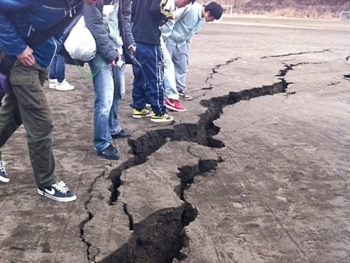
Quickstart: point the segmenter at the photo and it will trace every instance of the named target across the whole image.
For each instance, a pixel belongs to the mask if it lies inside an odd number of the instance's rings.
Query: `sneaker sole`
[[[99,152],[95,152],[96,154],[97,155],[105,159],[110,160],[119,160],[120,158],[120,156],[116,157],[110,157],[106,156]]]
[[[180,95],[181,96],[183,100],[188,101],[193,100],[193,97],[189,96],[191,97],[188,97]]]
[[[0,181],[4,183],[8,183],[10,180],[10,178],[8,178],[0,177]]]
[[[144,118],[151,117],[151,114],[147,115],[133,115],[133,118],[139,119]]]
[[[165,107],[170,110],[178,112],[184,112],[188,110],[186,109],[181,109],[181,110],[166,104],[165,103]]]
[[[56,87],[55,90],[62,91],[70,91],[75,89],[76,88],[65,89],[61,89]]]
[[[174,118],[170,120],[156,119],[152,119],[151,117],[151,121],[157,123],[162,123],[166,124],[174,122]]]
[[[78,198],[75,195],[71,197],[61,198],[46,194],[45,193],[45,192],[39,189],[37,189],[38,194],[44,197],[46,197],[53,200],[60,202],[70,202],[75,200]]]

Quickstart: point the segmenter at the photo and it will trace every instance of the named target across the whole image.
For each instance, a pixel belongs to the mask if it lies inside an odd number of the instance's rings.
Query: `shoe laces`
[[[181,106],[181,104],[179,100],[173,100],[173,104],[174,103],[176,107]]]
[[[1,160],[0,161],[0,172],[7,174],[6,173],[5,166],[5,162]]]
[[[68,192],[69,190],[69,189],[63,181],[59,181],[55,183],[51,186],[62,193],[64,193],[64,194]]]

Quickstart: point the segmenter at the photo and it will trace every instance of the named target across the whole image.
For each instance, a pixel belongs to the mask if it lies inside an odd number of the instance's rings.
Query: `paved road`
[[[162,263],[179,262],[197,263],[248,262],[295,262],[348,263],[350,256],[349,222],[350,214],[349,178],[350,136],[350,101],[349,82],[350,66],[345,59],[349,54],[349,24],[342,24],[338,27],[318,26],[319,21],[305,20],[288,20],[288,27],[282,26],[280,20],[256,18],[232,18],[231,23],[215,23],[206,25],[193,41],[187,83],[190,92],[196,99],[184,103],[189,110],[185,113],[174,113],[176,121],[173,125],[156,126],[148,120],[133,120],[130,112],[132,73],[127,67],[127,95],[119,110],[122,127],[132,132],[130,140],[116,140],[115,144],[122,156],[118,162],[106,161],[94,156],[92,144],[92,127],[93,93],[91,81],[83,77],[75,67],[68,67],[68,80],[78,88],[73,92],[62,93],[47,89],[55,122],[53,138],[58,173],[78,195],[78,200],[69,204],[58,204],[37,195],[28,159],[24,129],[19,130],[4,148],[4,156],[11,179],[10,184],[0,184],[0,262],[82,262]],[[325,22],[332,26],[339,22]]]

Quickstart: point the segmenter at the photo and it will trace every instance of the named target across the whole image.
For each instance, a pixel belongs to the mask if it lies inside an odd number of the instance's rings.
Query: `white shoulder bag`
[[[96,53],[96,43],[94,38],[92,34],[85,24],[83,15],[78,21],[69,34],[64,44],[65,48],[71,57],[74,59],[85,61],[88,61],[94,58]]]

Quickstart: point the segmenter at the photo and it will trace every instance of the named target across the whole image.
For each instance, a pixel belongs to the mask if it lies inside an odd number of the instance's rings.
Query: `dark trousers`
[[[51,134],[53,127],[50,109],[42,86],[44,83],[48,73],[48,69],[42,67],[37,64],[33,66],[24,66],[18,60],[11,70],[9,78],[12,90],[12,93],[5,94],[0,109],[0,148],[4,145],[10,136],[15,132],[22,122],[26,131],[30,158],[36,183],[39,187],[43,187],[51,185],[59,180],[55,172],[55,163],[51,146]]]
[[[132,95],[133,101],[131,104],[131,107],[138,110],[144,109],[147,103],[151,104],[152,110],[155,114],[161,115],[167,112],[164,103],[163,73],[163,66],[162,55],[160,46],[147,44],[141,42],[137,42],[137,49],[134,55],[137,60],[139,61],[143,68],[138,67],[134,65],[132,66],[133,70],[134,78]]]

